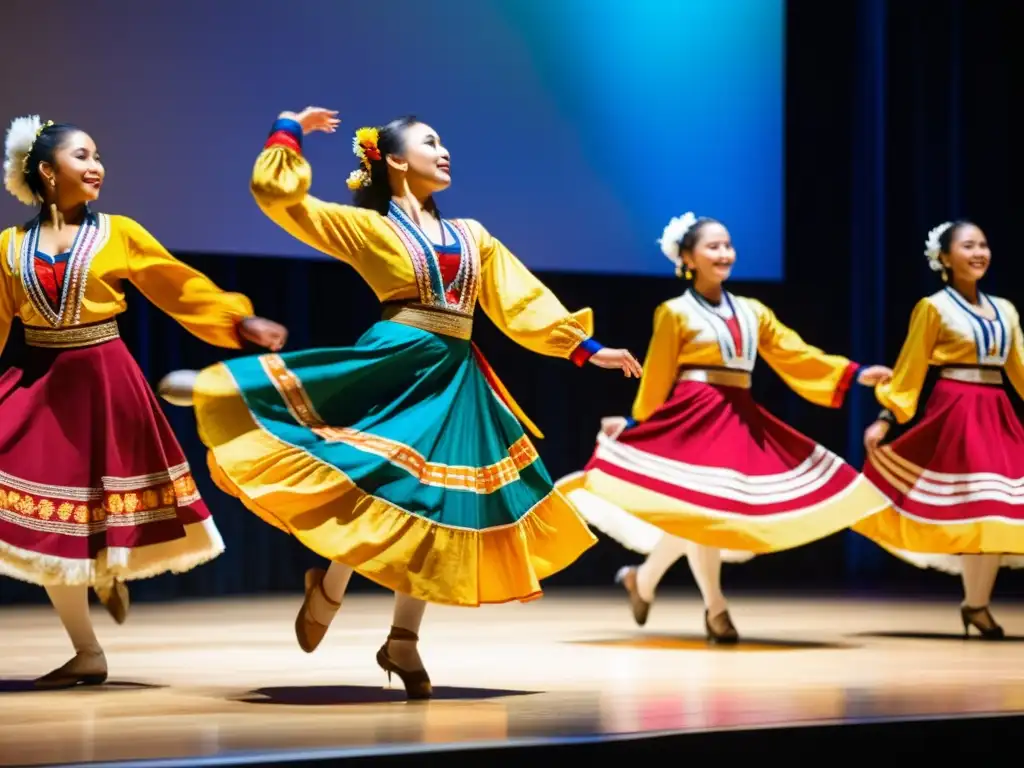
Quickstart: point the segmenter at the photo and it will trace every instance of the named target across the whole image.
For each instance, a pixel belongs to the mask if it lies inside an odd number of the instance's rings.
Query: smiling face
[[[404,145],[400,154],[389,156],[389,163],[395,168],[404,172],[406,181],[410,188],[422,194],[432,194],[448,188],[451,183],[451,164],[450,153],[443,145],[438,134],[428,125],[417,122],[406,128],[404,134]]]
[[[105,175],[104,167],[101,162],[99,153],[92,138],[84,132],[76,130],[67,134],[55,150],[52,162],[40,162],[39,169],[45,194],[50,202],[55,202],[61,207],[71,207],[98,199]]]
[[[728,279],[736,259],[736,254],[728,230],[719,222],[709,222],[701,226],[692,249],[683,252],[682,257],[686,267],[693,272],[695,281],[700,280],[710,284],[719,284]]]
[[[970,284],[978,282],[986,273],[991,263],[991,252],[985,235],[976,225],[967,223],[958,226],[950,238],[949,252],[940,255],[943,265],[950,271],[953,282]]]

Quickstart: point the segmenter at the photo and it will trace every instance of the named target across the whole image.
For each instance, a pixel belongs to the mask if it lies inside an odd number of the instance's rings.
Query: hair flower
[[[361,167],[351,172],[347,179],[346,184],[351,191],[355,191],[364,186],[369,186],[371,181],[369,173]]]
[[[374,127],[363,127],[356,131],[353,141],[353,152],[360,160],[364,168],[369,172],[370,166],[370,161],[377,161],[381,159],[381,155],[378,146],[378,129]]]
[[[940,239],[943,234],[952,226],[952,222],[947,221],[930,230],[926,239],[924,254],[928,260],[930,268],[934,271],[941,272],[944,268],[940,258],[941,246]]]
[[[42,122],[38,115],[15,118],[7,131],[4,150],[4,187],[21,202],[27,205],[33,205],[39,202],[37,196],[32,191],[27,180],[28,168],[28,161],[35,143],[38,138],[45,130],[53,125],[53,121]]]
[[[681,216],[672,218],[663,231],[662,237],[657,241],[663,254],[678,267],[681,265],[680,246],[685,235],[697,222],[697,218],[693,212],[687,212]]]

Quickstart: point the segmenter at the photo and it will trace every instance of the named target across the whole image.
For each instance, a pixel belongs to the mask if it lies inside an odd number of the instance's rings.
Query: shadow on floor
[[[113,680],[102,685],[90,686],[78,686],[73,690],[92,691],[103,691],[107,692],[121,690],[152,690],[166,688],[167,686],[150,684],[128,681],[121,681]],[[31,693],[65,692],[72,689],[60,689],[40,690],[34,689],[32,677],[24,679],[0,679],[0,694],[19,693]]]
[[[686,635],[647,634],[615,638],[573,641],[573,644],[609,647],[616,647],[646,650],[719,651],[748,652],[825,649],[851,649],[859,646],[850,644],[807,641],[777,640],[743,637],[734,645],[719,645],[709,643],[704,635]]]
[[[234,699],[242,703],[302,706],[328,706],[401,702],[407,701],[405,691],[399,687],[381,688],[366,686],[297,686],[269,687],[256,689]],[[539,692],[512,690],[435,686],[432,700],[477,700],[516,696],[534,695]]]
[[[872,632],[856,633],[855,637],[879,639],[935,640],[964,642],[968,639],[977,642],[999,642],[1020,643],[1024,642],[1024,636],[1006,636],[1000,641],[988,641],[981,638],[973,631],[969,638],[965,638],[962,632],[958,633],[916,632],[897,632]]]

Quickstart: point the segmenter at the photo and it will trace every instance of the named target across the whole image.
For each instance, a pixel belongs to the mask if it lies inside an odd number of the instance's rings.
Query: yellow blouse
[[[381,301],[413,301],[471,316],[477,301],[496,326],[518,344],[539,354],[568,358],[593,334],[593,317],[589,308],[572,313],[497,239],[475,220],[445,220],[462,249],[467,272],[460,301],[449,304],[439,278],[435,247],[396,205],[387,217],[370,210],[321,200],[309,194],[312,178],[311,166],[295,148],[271,140],[256,160],[251,183],[252,192],[259,207],[273,221],[298,240],[353,267]]]
[[[995,314],[995,320],[986,318],[957,292],[948,287],[919,301],[912,312],[908,333],[896,363],[891,381],[875,386],[877,400],[891,412],[899,423],[905,423],[914,417],[929,366],[956,365],[1002,367],[1018,393],[1024,396],[1024,346],[1018,312],[1012,303],[1004,299],[979,293],[979,300]]]
[[[644,421],[666,402],[678,378],[681,368],[723,368],[752,372],[759,353],[795,393],[814,403],[828,407],[839,407],[858,366],[845,357],[828,355],[805,342],[797,333],[781,323],[770,309],[758,301],[725,293],[719,306],[713,306],[693,290],[687,290],[683,295],[660,304],[655,313],[653,333],[645,360],[643,375],[633,408],[633,421]]]
[[[35,262],[43,256],[38,254],[38,226],[8,228],[0,234],[0,350],[5,346],[13,320],[17,316],[26,326],[61,327],[95,323],[111,319],[126,309],[123,281],[129,281],[159,308],[200,339],[220,347],[241,348],[235,325],[242,319],[253,314],[251,302],[243,295],[223,291],[204,275],[174,258],[152,235],[136,222],[123,216],[90,213],[82,225],[67,258],[63,281],[59,288],[59,302],[55,307],[43,287]]]

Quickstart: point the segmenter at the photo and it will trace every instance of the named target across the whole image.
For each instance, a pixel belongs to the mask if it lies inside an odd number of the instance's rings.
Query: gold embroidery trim
[[[33,347],[44,348],[64,349],[86,347],[113,340],[119,338],[119,330],[116,320],[111,320],[95,324],[54,328],[48,328],[33,326],[25,326],[24,330],[26,344]]]
[[[471,316],[456,314],[411,304],[389,304],[384,307],[382,318],[386,320],[402,324],[441,335],[467,340],[471,339],[473,322]]]
[[[425,457],[413,448],[397,441],[353,429],[328,426],[316,412],[300,380],[276,354],[261,357],[265,371],[279,392],[296,421],[326,441],[340,442],[362,451],[380,456],[409,473],[425,485],[454,490],[465,490],[480,494],[490,494],[519,479],[521,470],[531,465],[540,457],[528,436],[524,435],[509,448],[508,456],[493,464],[483,467],[454,466],[427,461]]]
[[[484,495],[492,493],[519,479],[521,470],[533,463],[538,457],[536,449],[525,435],[510,447],[509,456],[491,465],[480,467],[446,465],[429,461],[411,447],[396,441],[349,428],[315,427],[312,431],[327,442],[340,442],[365,452],[377,455],[406,471],[424,485],[444,488],[448,490],[464,490]]]
[[[0,513],[9,512],[24,518],[35,518],[44,522],[85,524],[105,521],[110,517],[127,516],[137,516],[189,505],[198,499],[197,488],[190,472],[175,478],[159,481],[128,491],[99,490],[98,497],[89,500],[62,498],[59,491],[64,489],[42,487],[43,493],[31,493],[13,483],[0,481]]]

